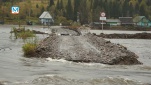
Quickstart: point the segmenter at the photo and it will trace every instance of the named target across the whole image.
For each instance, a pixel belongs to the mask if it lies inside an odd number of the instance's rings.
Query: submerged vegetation
[[[35,34],[31,31],[29,29],[25,30],[25,27],[21,27],[19,28],[13,27],[12,31],[11,32],[12,34],[13,32],[16,39],[18,38],[25,39],[26,39],[30,37],[35,37]]]
[[[13,37],[12,34],[13,32],[15,39],[16,39],[20,38],[24,40],[25,43],[22,47],[23,53],[24,51],[24,56],[29,57],[33,56],[35,53],[35,48],[36,50],[38,40],[37,39],[35,33],[32,33],[34,32],[28,29],[26,31],[25,27],[18,27],[20,28],[13,27],[11,33],[11,37]]]

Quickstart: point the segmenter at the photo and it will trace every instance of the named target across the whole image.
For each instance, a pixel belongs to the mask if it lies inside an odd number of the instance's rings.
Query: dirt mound
[[[95,36],[91,34],[85,34],[87,35],[75,36],[63,36],[51,35],[47,38],[42,41],[39,45],[36,50],[36,54],[38,58],[39,57],[45,58],[50,57],[54,59],[64,59],[69,61],[80,62],[90,62],[107,64],[114,65],[116,64],[129,65],[141,64],[142,63],[137,60],[138,56],[135,53],[131,52],[125,47],[121,45],[117,44],[114,44],[109,41],[106,41],[105,39]]]
[[[128,39],[151,39],[151,33],[137,33],[135,34],[101,34],[97,36],[105,38],[112,38],[110,39],[115,38]]]

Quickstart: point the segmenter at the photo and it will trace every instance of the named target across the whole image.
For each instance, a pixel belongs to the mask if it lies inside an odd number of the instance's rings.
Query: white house
[[[54,21],[52,17],[48,11],[44,11],[39,18],[42,24],[45,25],[52,25],[50,24],[54,23]]]

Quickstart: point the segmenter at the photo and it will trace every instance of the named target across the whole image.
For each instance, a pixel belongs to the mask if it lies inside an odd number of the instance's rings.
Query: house
[[[107,25],[112,26],[116,26],[121,25],[121,23],[119,19],[107,19],[106,22]]]
[[[147,27],[151,27],[151,21],[146,18],[145,16],[136,16],[133,20],[135,26]]]
[[[44,11],[39,18],[42,24],[45,25],[52,25],[50,24],[54,23],[54,21],[52,17],[49,13],[48,11]]]
[[[130,25],[128,26],[134,25],[132,17],[119,17],[120,22],[121,20],[121,25],[123,26],[127,26]]]

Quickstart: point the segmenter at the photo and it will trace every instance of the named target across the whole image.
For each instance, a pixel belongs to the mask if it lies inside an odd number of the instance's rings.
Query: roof
[[[48,11],[44,11],[39,18],[44,19],[52,19],[52,17],[49,13]]]
[[[120,20],[118,19],[107,19],[106,22],[120,22]]]
[[[121,22],[121,24],[133,24],[133,20],[132,17],[119,17],[119,19]]]
[[[148,22],[149,20],[144,16],[136,16],[133,20],[133,22],[138,22],[142,20],[144,22]]]

